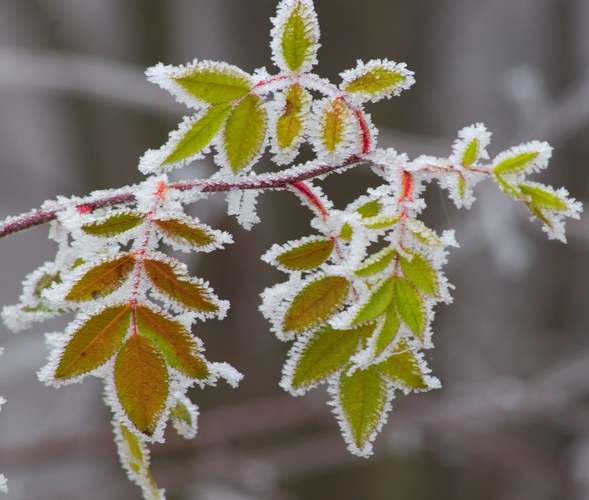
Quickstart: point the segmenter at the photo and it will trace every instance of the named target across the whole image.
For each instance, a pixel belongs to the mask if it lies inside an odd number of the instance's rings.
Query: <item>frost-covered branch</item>
[[[287,275],[286,280],[263,291],[260,309],[279,340],[293,343],[283,369],[280,386],[295,397],[326,384],[331,406],[350,453],[368,458],[397,395],[429,391],[442,386],[427,365],[427,352],[434,347],[432,327],[436,306],[451,303],[451,288],[443,270],[450,248],[457,245],[451,229],[438,234],[422,222],[425,187],[436,181],[459,208],[469,208],[475,200],[474,187],[484,179],[491,179],[507,196],[525,205],[550,238],[565,241],[564,222],[567,217],[578,218],[582,207],[562,188],[557,190],[528,179],[547,166],[553,149],[545,142],[534,141],[510,148],[491,159],[487,151],[492,134],[480,123],[461,129],[447,157],[414,157],[378,146],[378,131],[366,109],[369,104],[396,96],[414,84],[413,74],[404,64],[382,59],[362,63],[342,73],[339,85],[313,74],[319,47],[319,25],[312,0],[281,0],[273,25],[271,46],[276,75],[263,68],[249,74],[228,63],[197,60],[179,67],[160,64],[146,70],[147,77],[191,110],[161,148],[144,153],[138,168],[149,177],[140,184],[47,202],[39,209],[0,223],[0,237],[45,222],[51,222],[50,236],[58,246],[56,257],[26,277],[20,303],[3,309],[3,321],[15,331],[66,312],[75,314],[65,332],[48,334],[49,360],[39,373],[40,380],[57,388],[93,375],[104,379],[106,400],[113,413],[113,429],[121,464],[149,500],[164,498],[151,473],[149,443],[162,442],[168,421],[183,437],[193,437],[197,430],[198,406],[185,396],[192,386],[203,388],[223,380],[236,387],[243,376],[227,363],[207,360],[203,340],[191,334],[195,323],[226,317],[229,306],[204,279],[190,276],[187,267],[165,250],[206,253],[223,249],[234,238],[187,215],[185,206],[219,192],[227,193],[228,212],[247,230],[260,221],[256,211],[257,195],[266,190],[290,190],[313,212],[312,234],[281,244],[274,244],[261,258]],[[369,166],[381,184],[338,209],[318,184],[327,175],[361,165]],[[166,174],[213,153],[218,172],[207,178],[172,183]],[[262,174],[253,171],[267,150],[280,171]],[[316,158],[298,166],[295,161],[306,143]]]

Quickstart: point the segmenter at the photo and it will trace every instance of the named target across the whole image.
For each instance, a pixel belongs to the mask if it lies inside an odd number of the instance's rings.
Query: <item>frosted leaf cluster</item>
[[[272,246],[261,258],[287,275],[284,281],[263,290],[260,309],[278,340],[292,343],[279,385],[295,397],[324,384],[330,396],[330,405],[351,454],[368,457],[397,396],[440,388],[440,383],[427,365],[428,352],[434,348],[433,321],[438,303],[450,304],[452,287],[443,271],[450,247],[457,246],[453,231],[435,231],[420,219],[426,205],[423,195],[428,184],[437,182],[459,209],[472,207],[476,184],[489,178],[508,196],[524,205],[550,238],[565,240],[564,220],[580,216],[582,208],[563,188],[554,189],[529,178],[547,166],[552,151],[549,145],[535,140],[489,157],[491,134],[480,122],[460,130],[446,157],[420,156],[412,159],[403,153],[378,147],[378,132],[365,106],[400,94],[416,83],[407,65],[384,59],[362,62],[342,73],[338,85],[313,73],[321,43],[318,20],[312,0],[281,0],[272,23],[270,48],[277,73],[261,67],[251,74],[226,63],[198,59],[182,66],[158,64],[146,70],[147,79],[165,90],[190,110],[160,148],[147,151],[139,161],[139,170],[148,176],[141,184],[46,202],[40,212],[55,214],[49,237],[58,244],[55,259],[42,265],[25,279],[19,304],[3,308],[3,322],[15,332],[59,314],[74,315],[65,332],[48,334],[49,362],[38,372],[41,381],[56,387],[93,375],[104,379],[106,404],[112,409],[115,440],[122,465],[147,499],[165,498],[151,472],[149,444],[163,441],[168,421],[179,434],[189,439],[197,434],[199,407],[187,397],[189,388],[214,385],[222,379],[235,388],[243,376],[231,365],[206,359],[203,340],[194,334],[202,321],[224,318],[230,308],[204,279],[192,276],[185,264],[168,255],[169,250],[206,253],[223,249],[233,237],[186,214],[185,206],[218,193],[227,193],[227,213],[248,230],[261,221],[256,211],[259,194],[264,190],[287,190],[313,213],[310,235]],[[336,208],[319,183],[330,175],[354,168],[370,169],[382,182],[345,206]],[[211,154],[218,169],[211,177],[171,183],[166,174],[202,158]],[[304,163],[296,163],[304,145],[315,157]],[[274,169],[257,174],[256,168],[268,156]],[[8,218],[0,228],[12,227],[20,218]]]

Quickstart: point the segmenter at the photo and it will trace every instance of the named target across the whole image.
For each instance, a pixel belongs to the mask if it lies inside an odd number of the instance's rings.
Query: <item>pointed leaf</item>
[[[385,270],[397,255],[395,249],[391,247],[387,247],[369,257],[362,264],[355,272],[356,275],[362,277],[367,277],[376,274]]]
[[[143,221],[141,214],[134,212],[122,212],[111,216],[103,220],[83,225],[82,229],[85,233],[96,236],[105,237],[112,237],[123,233],[140,225]]]
[[[389,395],[388,390],[384,381],[375,367],[370,367],[364,370],[357,369],[352,375],[342,374],[339,381],[339,403],[341,407],[342,416],[345,420],[346,426],[349,430],[350,437],[355,449],[361,454],[366,455],[370,450],[370,443],[380,428],[384,420]]]
[[[164,160],[163,165],[167,165],[181,161],[191,157],[197,154],[210,144],[225,122],[232,109],[230,105],[225,103],[210,107],[203,116],[199,119],[187,130],[171,152]]]
[[[437,273],[429,262],[422,256],[416,253],[414,253],[411,260],[407,259],[400,255],[400,263],[404,276],[416,287],[427,294],[435,296],[438,292],[438,280]]]
[[[416,239],[420,242],[425,245],[432,246],[441,246],[442,242],[435,232],[429,228],[424,224],[420,221],[415,219],[409,219],[407,222],[407,227]]]
[[[360,61],[356,68],[342,73],[343,81],[341,87],[344,91],[353,94],[357,94],[373,102],[392,95],[398,95],[402,90],[410,87],[413,83],[413,73],[407,70],[405,64],[397,64],[390,61],[381,61],[375,60],[365,64]]]
[[[82,278],[74,284],[65,298],[70,301],[80,302],[94,300],[108,295],[120,287],[127,278],[133,269],[135,264],[135,259],[133,255],[129,253],[124,253],[113,259],[107,260],[93,267],[82,276]]]
[[[346,121],[348,120],[350,112],[345,102],[341,99],[334,99],[330,104],[325,107],[323,113],[321,137],[322,146],[330,153],[335,153],[338,147],[343,141],[346,128]]]
[[[353,230],[350,224],[346,223],[342,226],[339,237],[344,241],[351,241],[353,234]]]
[[[120,347],[125,336],[129,330],[131,314],[131,309],[128,304],[108,307],[90,318],[75,331],[65,347],[55,371],[55,379],[66,379],[73,378],[92,371],[106,363]]]
[[[146,455],[144,452],[142,443],[136,435],[124,424],[120,424],[120,435],[125,447],[127,462],[127,466],[136,474],[141,474],[146,465]]]
[[[382,208],[382,204],[377,200],[371,200],[357,208],[356,211],[364,218],[369,218],[377,216],[381,212]]]
[[[462,166],[468,167],[474,164],[479,157],[480,142],[478,138],[473,138],[468,144],[465,149],[462,158]]]
[[[285,97],[285,106],[276,124],[276,142],[279,148],[284,150],[289,148],[296,144],[303,133],[303,124],[304,114],[308,112],[310,97],[309,93],[300,85],[294,84],[287,91]]]
[[[154,435],[160,416],[164,410],[168,395],[169,386],[168,375],[164,359],[149,340],[139,335],[133,335],[127,341],[117,356],[114,371],[114,377],[116,390],[119,401],[128,418],[139,431],[148,436]]]
[[[186,426],[193,426],[193,421],[192,416],[189,410],[183,402],[179,400],[177,400],[175,405],[170,409],[170,417],[176,420]]]
[[[213,64],[205,62],[196,66],[191,72],[179,77],[173,79],[185,90],[190,94],[205,102],[212,104],[228,103],[243,97],[249,93],[252,85],[248,77],[239,70],[228,65]]]
[[[391,356],[377,366],[378,369],[383,376],[400,385],[408,389],[419,390],[424,390],[429,387],[426,375],[423,371],[422,366],[415,352],[411,350],[409,346],[405,340],[401,340],[394,352]]]
[[[367,300],[357,313],[352,322],[353,325],[355,325],[376,319],[385,312],[393,298],[394,290],[394,278],[388,278],[383,281],[372,289]]]
[[[425,330],[426,322],[425,308],[421,297],[411,283],[405,279],[401,278],[397,278],[394,282],[394,296],[396,305],[400,316],[403,321],[418,338],[422,339]]]
[[[276,261],[282,266],[290,270],[294,270],[298,271],[309,270],[316,268],[325,262],[332,254],[334,247],[334,241],[328,238],[311,241],[288,250],[280,254],[276,257]]]
[[[356,352],[363,341],[374,331],[375,325],[371,324],[348,330],[337,330],[327,326],[316,332],[306,344],[301,353],[294,368],[291,385],[296,390],[312,386],[324,380],[342,368]]]
[[[340,308],[347,296],[350,287],[350,283],[346,278],[339,276],[326,276],[310,283],[303,288],[295,297],[285,315],[283,326],[284,331],[289,332],[301,332],[308,328],[321,324]]]
[[[295,72],[308,72],[316,60],[316,54],[318,47],[319,30],[316,15],[314,11],[312,2],[308,0],[299,0],[295,2],[287,0],[280,5],[272,34],[273,59],[282,70],[289,70]]]
[[[168,263],[163,261],[152,259],[145,259],[144,266],[147,274],[155,286],[162,292],[170,297],[177,302],[194,311],[212,313],[218,312],[219,308],[214,299],[204,285],[194,281],[185,276],[178,275],[173,267]]]
[[[523,194],[529,198],[530,202],[535,208],[558,211],[563,211],[568,209],[567,202],[543,186],[538,184],[526,183],[521,183],[518,187]]]
[[[509,174],[515,174],[523,171],[535,161],[539,157],[539,152],[533,151],[511,155],[504,159],[495,165],[494,169],[494,173],[499,176]]]
[[[382,216],[380,217],[370,218],[364,223],[364,227],[368,229],[376,230],[387,229],[393,226],[399,222],[401,218],[398,216]]]
[[[226,123],[224,134],[224,147],[229,165],[234,173],[238,173],[250,164],[259,154],[264,142],[267,128],[267,113],[262,100],[258,95],[250,94],[243,99],[233,110]]]
[[[385,351],[395,340],[398,334],[400,326],[400,319],[394,301],[392,301],[387,310],[384,323],[378,334],[375,345],[375,351],[374,356],[377,357]]]
[[[191,378],[198,379],[206,379],[209,375],[209,371],[205,361],[198,353],[198,347],[194,339],[182,324],[169,318],[162,313],[157,312],[145,306],[136,306],[136,318],[138,333],[144,337],[149,339],[165,358],[169,365]]]
[[[153,221],[158,227],[168,238],[181,244],[188,245],[195,248],[207,247],[215,242],[215,237],[208,226],[188,222],[184,220],[170,218],[172,219],[154,219]]]

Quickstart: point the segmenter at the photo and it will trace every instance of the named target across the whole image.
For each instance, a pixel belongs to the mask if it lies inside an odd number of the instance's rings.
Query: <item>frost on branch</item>
[[[480,123],[461,129],[446,157],[420,156],[412,160],[405,154],[377,147],[378,132],[364,106],[399,94],[414,84],[413,74],[404,64],[382,59],[357,63],[355,68],[343,72],[337,85],[311,72],[318,61],[319,27],[312,0],[282,0],[272,21],[271,41],[272,59],[280,72],[271,75],[264,67],[249,74],[230,64],[203,60],[176,67],[159,64],[147,69],[146,77],[192,109],[162,147],[144,153],[138,168],[150,177],[138,185],[46,202],[40,211],[0,222],[0,235],[39,223],[40,214],[52,220],[49,237],[57,243],[57,256],[26,277],[19,304],[3,308],[3,322],[14,331],[67,312],[74,316],[64,333],[48,334],[49,362],[38,372],[42,381],[53,386],[75,383],[92,374],[105,380],[105,400],[113,412],[113,428],[121,464],[148,500],[165,498],[152,476],[148,444],[163,441],[168,420],[182,437],[194,438],[198,427],[198,406],[187,398],[188,388],[212,385],[222,379],[235,388],[243,376],[231,365],[207,360],[203,342],[192,330],[203,321],[226,316],[229,307],[205,280],[191,275],[186,265],[165,253],[170,250],[208,253],[232,243],[231,236],[187,215],[184,206],[219,192],[227,193],[227,210],[247,231],[260,221],[255,207],[261,190],[289,190],[313,213],[311,234],[271,247],[261,258],[287,275],[286,280],[263,291],[260,309],[277,338],[292,343],[279,384],[295,397],[324,384],[330,396],[330,404],[350,453],[368,457],[397,396],[440,388],[428,365],[427,354],[434,347],[432,324],[438,303],[450,304],[452,288],[443,271],[450,247],[457,245],[452,230],[437,232],[421,221],[426,185],[437,181],[457,207],[471,208],[476,184],[490,177],[506,195],[523,204],[551,238],[564,240],[564,218],[578,218],[582,208],[563,188],[555,189],[528,178],[547,166],[552,150],[548,144],[535,141],[508,149],[489,161],[490,132]],[[327,176],[362,166],[376,174],[382,183],[341,208],[335,207],[318,183]],[[219,170],[208,178],[170,184],[165,173],[204,157],[212,153]],[[314,152],[316,157],[302,164],[291,165],[302,149]],[[261,158],[270,158],[263,174],[254,172]]]

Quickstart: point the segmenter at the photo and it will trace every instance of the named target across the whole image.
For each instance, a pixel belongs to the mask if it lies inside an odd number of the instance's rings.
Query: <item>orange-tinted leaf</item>
[[[178,219],[155,219],[153,222],[162,230],[167,237],[182,244],[187,244],[194,247],[203,247],[214,243],[215,239],[214,235],[210,232],[206,226],[194,224],[191,224],[186,221]]]
[[[74,285],[66,296],[66,300],[80,302],[92,300],[108,295],[121,286],[134,268],[135,260],[132,254],[126,253],[112,259],[107,260],[92,268]]]
[[[197,345],[194,339],[182,324],[167,317],[163,313],[158,313],[145,306],[137,306],[136,311],[137,326],[139,334],[149,339],[164,356],[169,364],[191,378],[204,379],[209,376],[208,368],[205,362],[197,352]]]
[[[119,353],[115,362],[114,377],[117,396],[122,407],[129,419],[138,430],[144,434],[150,436],[154,433],[159,419],[165,407],[168,395],[169,386],[168,375],[164,358],[155,348],[150,340],[138,335],[133,335],[127,341]]]
[[[325,321],[341,306],[347,295],[351,283],[346,278],[339,276],[326,276],[310,283],[301,290],[294,298],[285,316],[283,324],[283,329],[287,332],[300,332],[310,327],[315,326]]]
[[[55,379],[64,379],[73,378],[91,371],[102,365],[112,357],[120,346],[129,328],[131,308],[127,305],[117,305],[105,309],[96,315],[91,317],[75,332],[63,351],[55,372]]]
[[[170,297],[174,300],[190,309],[201,312],[215,313],[220,309],[205,287],[191,280],[187,277],[178,275],[171,265],[163,261],[151,259],[146,259],[144,262],[145,269],[150,279],[159,290]]]

